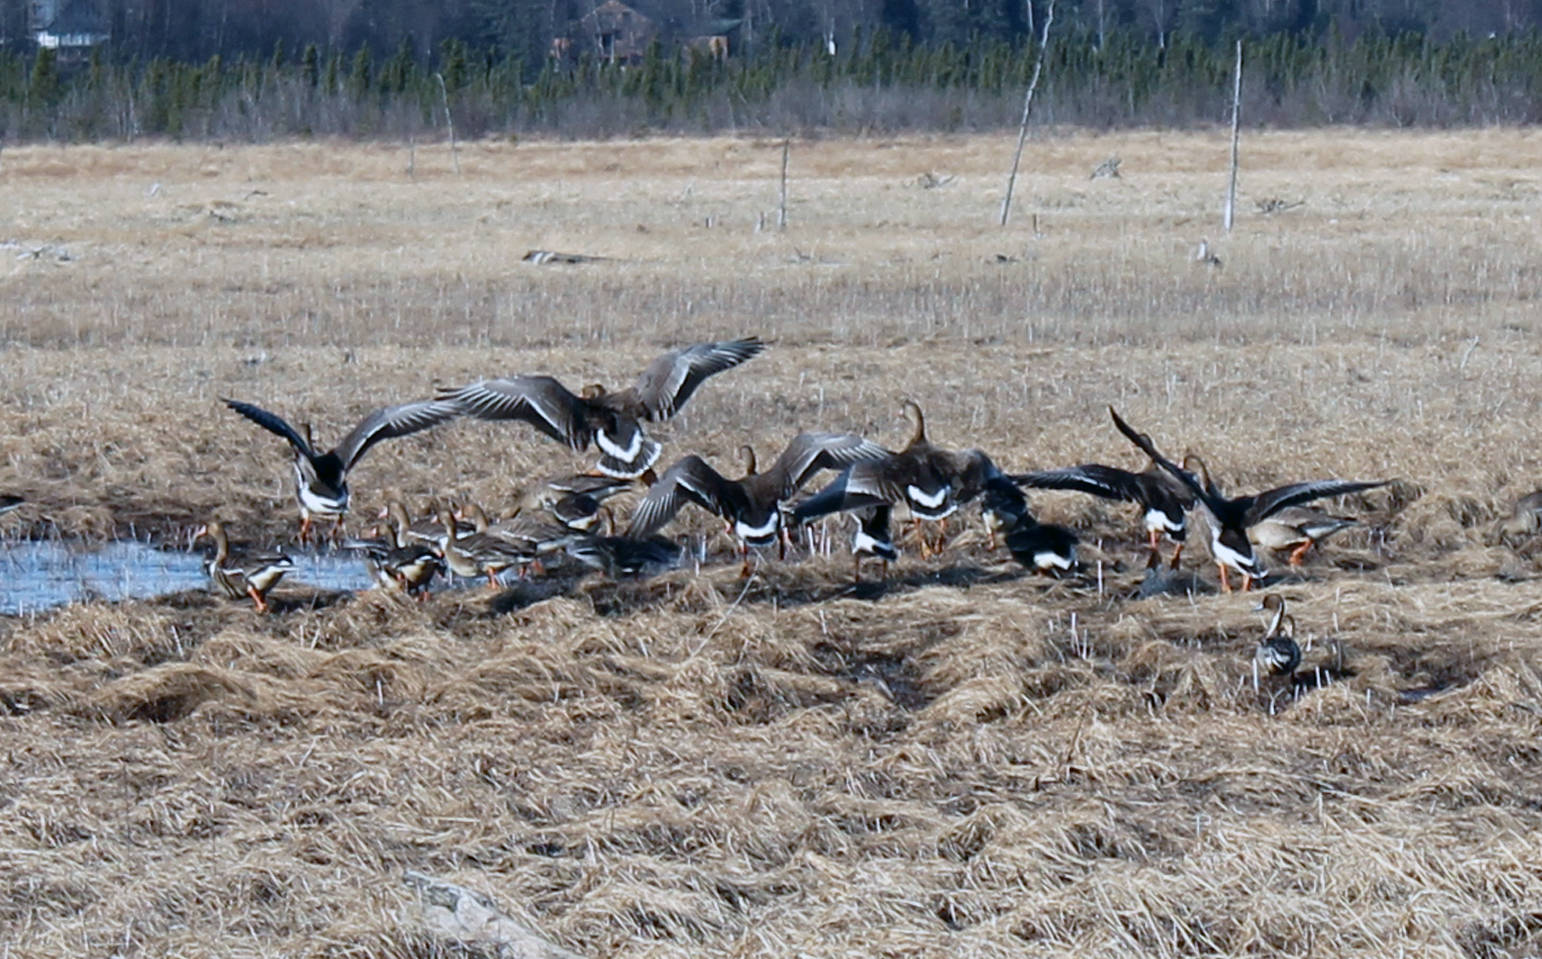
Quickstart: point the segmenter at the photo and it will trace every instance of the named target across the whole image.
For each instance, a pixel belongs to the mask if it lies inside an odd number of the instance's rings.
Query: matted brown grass
[[[758,333],[773,344],[763,357],[712,382],[661,435],[671,456],[694,450],[724,465],[745,440],[768,451],[800,428],[851,428],[899,443],[901,397],[922,402],[938,442],[985,447],[1011,469],[1136,460],[1105,419],[1109,402],[1174,453],[1192,447],[1235,489],[1330,474],[1400,481],[1342,505],[1368,520],[1282,582],[1320,689],[1253,688],[1249,661],[1261,629],[1252,596],[1133,599],[1140,565],[1131,510],[1068,495],[1035,496],[1042,517],[1082,527],[1093,572],[1059,584],[1028,578],[966,530],[941,559],[903,558],[888,589],[851,592],[843,555],[761,565],[746,584],[731,563],[621,585],[589,580],[552,599],[456,590],[422,606],[279,589],[277,616],[196,594],[147,603],[85,604],[0,625],[0,936],[10,955],[433,955],[454,953],[411,922],[404,868],[444,875],[487,893],[565,946],[593,956],[1153,955],[1524,956],[1542,949],[1542,715],[1535,541],[1499,535],[1508,505],[1542,479],[1534,429],[1542,387],[1535,300],[1542,254],[1534,132],[1325,133],[1248,136],[1238,231],[1217,235],[1226,146],[1219,134],[1058,135],[1031,145],[1012,226],[996,229],[1006,138],[794,143],[789,230],[773,230],[779,144],[746,140],[464,145],[458,179],[443,149],[372,146],[26,148],[0,155],[0,345],[0,487],[35,501],[3,521],[12,532],[106,537],[133,527],[175,541],[213,510],[252,541],[289,535],[295,515],[283,445],[218,406],[226,395],[266,404],[334,439],[369,408],[486,374],[551,371],[573,383],[624,381],[659,349],[700,338]],[[376,449],[353,476],[359,514],[395,492],[505,502],[533,476],[584,463],[524,428],[463,422]],[[573,269],[521,264],[530,247],[616,257]],[[1225,261],[1217,271],[1188,260],[1205,234]],[[1091,167],[1116,152],[1123,178],[1089,181]],[[1305,204],[1266,218],[1253,205],[1273,196]],[[940,190],[917,185],[926,171],[958,177]]]

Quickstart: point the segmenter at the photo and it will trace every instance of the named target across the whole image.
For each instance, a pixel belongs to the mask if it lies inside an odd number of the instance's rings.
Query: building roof
[[[95,0],[69,0],[60,9],[51,22],[45,27],[43,31],[59,36],[85,34],[104,34],[108,32],[107,20],[100,12]]]

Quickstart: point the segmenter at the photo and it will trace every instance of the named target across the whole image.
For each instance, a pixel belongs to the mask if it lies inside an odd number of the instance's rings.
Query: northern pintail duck
[[[1248,528],[1248,537],[1255,546],[1276,552],[1289,549],[1288,562],[1290,566],[1300,566],[1305,555],[1315,544],[1319,544],[1342,531],[1358,525],[1358,521],[1351,518],[1333,516],[1310,507],[1294,506],[1284,508]]]
[[[1065,468],[1012,475],[1011,479],[1021,485],[1035,488],[1079,491],[1107,499],[1132,502],[1140,506],[1149,548],[1160,557],[1160,541],[1164,536],[1176,544],[1171,561],[1171,568],[1177,568],[1186,539],[1187,528],[1186,513],[1196,500],[1189,487],[1175,479],[1153,460],[1139,473],[1101,464],[1089,463]],[[1196,457],[1188,456],[1184,461],[1185,471]]]
[[[400,437],[431,427],[454,417],[459,412],[455,404],[440,400],[419,401],[374,410],[368,414],[331,450],[322,453],[314,444],[309,424],[302,424],[303,435],[279,416],[249,403],[224,398],[229,408],[267,430],[285,439],[293,449],[296,493],[301,515],[300,543],[307,542],[315,517],[334,519],[333,538],[341,537],[343,517],[350,505],[346,474],[374,444],[384,439]]]
[[[1214,483],[1207,481],[1203,487],[1197,478],[1161,455],[1148,438],[1133,429],[1110,407],[1110,413],[1117,428],[1171,475],[1190,488],[1210,522],[1212,554],[1217,564],[1222,590],[1229,592],[1231,588],[1227,573],[1228,567],[1243,576],[1243,591],[1251,589],[1254,581],[1266,578],[1267,570],[1258,562],[1247,534],[1248,529],[1287,507],[1325,497],[1348,494],[1382,486],[1387,481],[1351,481],[1335,479],[1316,480],[1290,484],[1255,494],[1232,498],[1224,495]]]
[[[634,576],[646,576],[676,568],[680,563],[684,551],[679,544],[660,536],[637,539],[625,536],[582,534],[571,539],[564,547],[568,555],[587,566],[600,571],[611,579]]]
[[[1254,658],[1255,688],[1257,684],[1257,672],[1261,670],[1271,675],[1290,677],[1300,665],[1302,652],[1294,638],[1295,624],[1293,618],[1286,613],[1284,598],[1277,594],[1268,594],[1256,609],[1270,612],[1272,617],[1269,627],[1261,639]]]
[[[293,561],[281,552],[232,551],[224,525],[218,520],[211,520],[195,532],[194,540],[209,537],[215,545],[215,552],[205,563],[205,569],[213,585],[232,598],[251,597],[258,612],[266,613],[269,609],[265,596],[283,576],[294,569]]]
[[[871,461],[889,455],[886,449],[852,433],[807,432],[795,436],[768,470],[758,471],[753,447],[741,447],[746,473],[739,479],[727,479],[697,455],[684,456],[669,467],[635,510],[625,535],[639,539],[662,529],[686,503],[694,503],[722,518],[737,541],[748,572],[748,547],[762,548],[781,542],[783,505],[794,496],[809,479],[821,470],[842,468],[858,462]]]
[[[608,476],[627,478],[647,475],[660,453],[660,445],[645,433],[640,423],[671,418],[708,377],[739,365],[763,351],[764,345],[757,337],[736,340],[700,343],[659,356],[641,375],[634,385],[613,392],[600,385],[587,386],[576,395],[551,376],[525,375],[478,381],[467,386],[440,390],[439,399],[453,402],[464,415],[491,420],[517,419],[529,423],[540,432],[581,452],[596,443],[602,453],[596,468]]]
[[[433,578],[445,570],[445,563],[437,549],[427,543],[409,540],[404,534],[404,512],[401,517],[391,516],[389,520],[391,535],[382,539],[344,539],[342,548],[362,553],[371,576],[382,587],[389,590],[398,590],[423,599]]]
[[[484,511],[477,504],[469,504],[463,512],[464,517],[472,521],[475,535],[487,536],[507,543],[525,560],[519,564],[521,576],[528,571],[542,572],[539,558],[561,548],[579,533],[575,530],[536,513],[524,513],[492,523],[488,521]]]
[[[543,509],[564,526],[580,532],[593,532],[600,519],[602,506],[609,499],[632,488],[635,483],[630,479],[591,474],[569,474],[548,479],[537,484],[525,493],[518,505],[520,514]]]
[[[487,577],[489,588],[497,589],[500,585],[497,574],[511,567],[528,566],[535,556],[517,547],[513,543],[485,533],[461,534],[448,505],[442,505],[439,511],[440,522],[445,532],[442,554],[449,570],[457,576],[468,578]]]

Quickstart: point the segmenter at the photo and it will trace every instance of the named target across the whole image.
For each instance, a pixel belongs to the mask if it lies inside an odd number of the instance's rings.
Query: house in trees
[[[32,0],[28,6],[28,32],[38,47],[55,50],[60,63],[81,61],[89,57],[91,49],[108,41],[109,35],[106,19],[101,13],[95,0]]]
[[[570,62],[586,57],[603,62],[625,65],[641,64],[652,44],[658,42],[664,50],[721,60],[729,56],[731,36],[739,29],[740,20],[684,18],[670,15],[644,0],[628,3],[621,0],[606,0],[569,26],[567,30],[553,39],[549,52],[554,59]]]

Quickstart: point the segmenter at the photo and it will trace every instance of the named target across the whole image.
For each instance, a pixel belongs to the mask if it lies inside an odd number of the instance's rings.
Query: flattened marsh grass
[[[1141,570],[1132,510],[1067,494],[1034,497],[1042,518],[1077,524],[1104,577],[1056,583],[1025,576],[968,530],[936,561],[906,553],[888,589],[848,590],[843,528],[835,556],[761,567],[747,586],[729,565],[679,571],[642,584],[589,581],[530,606],[460,591],[419,606],[372,595],[326,603],[280,587],[281,616],[201,596],[80,606],[0,625],[0,923],[12,953],[437,955],[402,912],[405,867],[449,876],[491,894],[584,955],[1523,955],[1537,951],[1540,684],[1536,542],[1499,533],[1511,501],[1539,485],[1536,179],[1532,131],[1395,134],[1336,131],[1247,136],[1238,230],[1217,231],[1225,135],[1053,136],[1031,144],[1011,226],[994,227],[1008,138],[795,142],[789,228],[773,230],[779,144],[742,139],[463,146],[459,179],[442,149],[420,146],[412,179],[403,148],[345,145],[6,149],[0,168],[8,256],[0,257],[0,486],[34,502],[0,521],[9,533],[109,536],[130,526],[175,541],[214,510],[252,541],[289,536],[295,517],[284,445],[219,407],[222,394],[262,403],[333,441],[369,408],[489,374],[550,371],[572,384],[625,382],[659,349],[704,337],[761,334],[773,349],[708,385],[661,435],[668,458],[694,451],[725,468],[746,440],[768,455],[800,428],[850,429],[902,443],[901,397],[919,400],[937,442],[984,448],[1011,469],[1137,460],[1105,420],[1109,402],[1172,454],[1191,447],[1236,491],[1324,474],[1400,481],[1332,508],[1366,519],[1282,582],[1317,689],[1252,681],[1249,665],[1262,624],[1249,596],[1131,600]],[[390,491],[504,503],[530,478],[585,463],[525,428],[463,422],[377,448],[353,475],[357,528]],[[532,247],[614,257],[573,268],[520,263]],[[1189,261],[1204,235],[1224,261],[1217,271]],[[1269,217],[1253,211],[1270,197],[1304,204]],[[1114,152],[1121,179],[1087,179]],[[705,535],[715,523],[691,513],[678,529]]]

